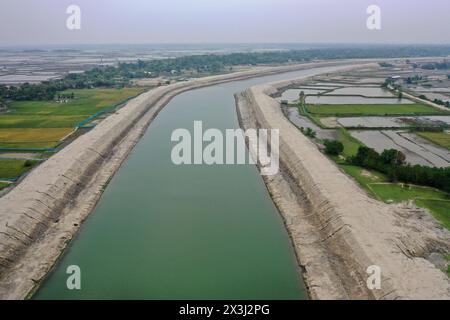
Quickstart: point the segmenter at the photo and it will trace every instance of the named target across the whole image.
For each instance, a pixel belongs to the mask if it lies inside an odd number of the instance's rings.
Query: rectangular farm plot
[[[0,128],[61,128],[74,127],[79,123],[94,115],[117,105],[129,98],[133,97],[146,90],[142,88],[123,88],[121,89],[93,89],[71,90],[61,93],[61,95],[69,95],[74,94],[74,98],[63,102],[53,101],[25,101],[13,102],[9,108],[9,112],[0,116]]]
[[[440,114],[443,112],[432,107],[420,104],[319,104],[315,105],[311,104],[306,107],[309,113],[321,116],[328,116],[332,115],[337,116],[346,116],[369,115],[409,115]]]
[[[355,95],[369,97],[376,97],[393,98],[398,99],[388,90],[384,89],[380,87],[347,87],[343,88],[339,88],[328,93],[330,95]]]
[[[384,104],[388,105],[395,104],[401,105],[406,104],[408,105],[415,103],[410,100],[406,99],[399,99],[395,97],[390,98],[388,97],[370,97],[356,96],[336,95],[332,95],[332,92],[326,95],[310,96],[306,97],[306,103],[315,104],[336,104],[340,105],[345,104]]]
[[[6,115],[0,116],[0,128],[65,128],[70,127],[74,128],[77,124],[89,117],[88,116],[82,115],[71,116],[57,115],[13,115],[8,114]]]
[[[72,128],[7,128],[9,129],[0,128],[0,148],[53,148],[60,143],[58,142],[75,130]]]
[[[436,144],[449,150],[450,150],[450,133],[446,132],[419,132],[418,135]]]
[[[408,137],[404,137],[402,132],[390,131],[351,131],[351,135],[365,145],[376,150],[376,151],[380,153],[387,149],[395,149],[400,151],[405,154],[407,162],[414,165],[418,164],[419,165],[441,167],[446,167],[450,166],[450,162],[442,154],[438,154],[433,150],[422,144],[420,142],[409,140]]]

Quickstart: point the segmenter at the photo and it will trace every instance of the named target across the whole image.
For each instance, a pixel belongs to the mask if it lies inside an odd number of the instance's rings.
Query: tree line
[[[405,164],[405,155],[400,151],[393,149],[385,150],[380,154],[374,150],[365,146],[361,146],[355,156],[349,158],[348,161],[350,164],[378,171],[387,175],[392,182],[401,182],[433,187],[441,190],[450,194],[450,168],[440,168],[417,165]]]
[[[296,63],[314,60],[348,59],[367,58],[389,58],[435,56],[446,56],[450,54],[450,46],[392,46],[338,47],[297,50],[261,52],[234,53],[221,55],[215,54],[193,55],[174,58],[147,61],[139,60],[134,63],[120,63],[116,66],[106,66],[96,67],[82,73],[71,73],[60,79],[45,81],[39,84],[30,84],[26,83],[18,86],[10,86],[0,85],[0,97],[4,100],[52,100],[57,93],[69,89],[79,89],[101,87],[122,87],[128,85],[131,79],[139,78],[158,77],[163,75],[176,73],[180,74],[185,71],[196,71],[200,73],[220,73],[238,65],[250,65]]]

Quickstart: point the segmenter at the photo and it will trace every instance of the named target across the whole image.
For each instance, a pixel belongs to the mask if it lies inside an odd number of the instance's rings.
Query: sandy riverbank
[[[311,298],[316,299],[450,299],[450,282],[447,276],[427,259],[434,254],[448,253],[450,248],[450,233],[442,227],[424,210],[403,205],[387,205],[371,198],[349,177],[343,173],[307,138],[283,115],[279,103],[269,96],[280,88],[287,87],[296,81],[284,81],[251,88],[235,96],[242,128],[274,128],[280,130],[280,152],[281,170],[279,174],[264,178],[269,191],[285,221],[296,251]],[[381,289],[369,290],[366,283],[368,277],[367,268],[374,265],[381,267]]]
[[[162,108],[176,95],[188,90],[230,81],[316,67],[354,63],[358,61],[336,62],[313,63],[278,67],[261,67],[248,71],[198,79],[157,88],[143,94],[130,101],[122,108],[103,121],[88,133],[78,138],[54,156],[31,172],[19,185],[0,199],[0,299],[24,299],[36,288],[52,267],[100,198],[104,188],[143,134],[148,126]]]

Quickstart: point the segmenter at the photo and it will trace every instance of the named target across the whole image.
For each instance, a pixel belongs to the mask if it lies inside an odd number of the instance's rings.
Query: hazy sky
[[[236,0],[25,0],[0,0],[0,45],[70,44],[89,43],[200,43],[298,42],[385,43],[450,43],[450,0]],[[367,15],[366,10],[370,4],[377,4],[381,9],[381,30],[371,31],[366,28]],[[68,16],[66,10],[71,3],[81,7],[81,30],[67,30],[66,23]]]

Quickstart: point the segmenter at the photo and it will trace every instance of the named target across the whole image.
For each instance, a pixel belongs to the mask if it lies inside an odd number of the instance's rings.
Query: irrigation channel
[[[190,91],[177,96],[165,107],[151,124],[146,133],[107,187],[100,201],[62,257],[35,295],[34,299],[307,299],[308,297],[288,234],[255,165],[174,165],[171,160],[172,147],[171,136],[174,129],[183,128],[193,131],[194,121],[203,120],[203,129],[216,128],[223,130],[239,127],[233,94],[257,84],[334,71],[335,67],[327,67],[299,71],[222,84]],[[81,273],[81,290],[68,290],[66,268],[72,265],[80,266]]]

